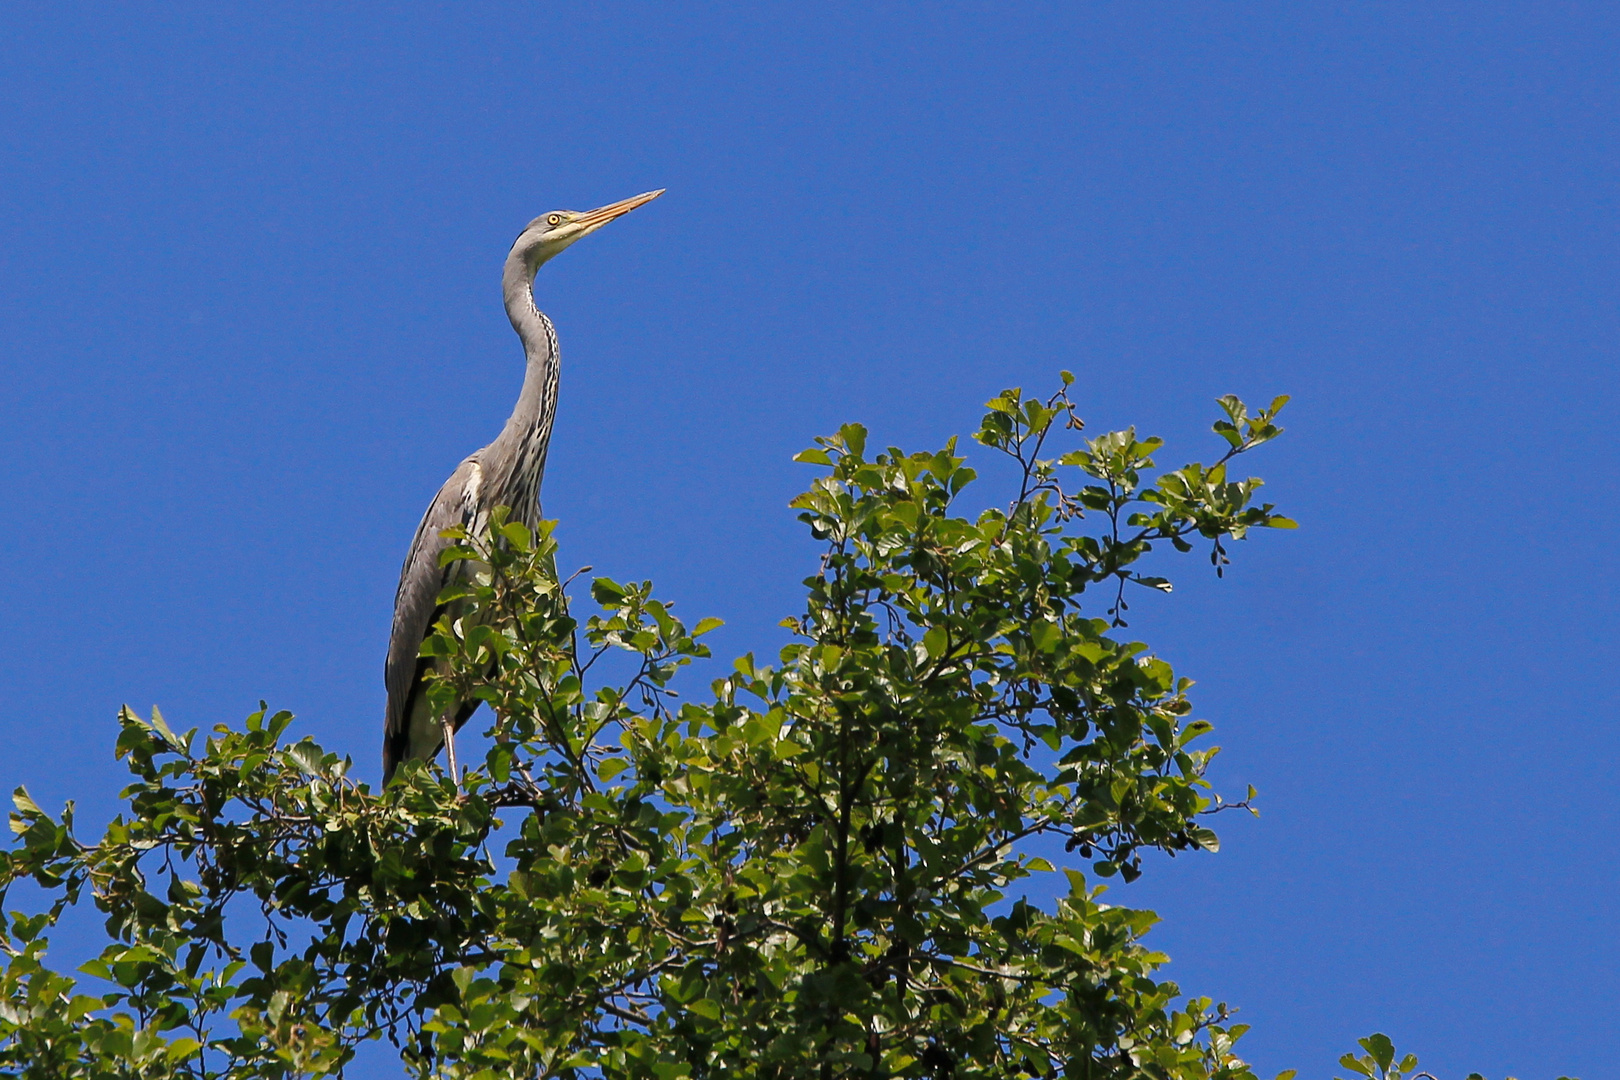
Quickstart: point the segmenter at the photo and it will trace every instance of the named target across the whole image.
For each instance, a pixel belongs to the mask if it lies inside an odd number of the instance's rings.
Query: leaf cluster
[[[498,511],[482,531],[451,530],[445,559],[465,563],[422,650],[438,660],[428,696],[443,708],[474,698],[490,705],[489,751],[459,778],[430,763],[408,763],[382,792],[351,778],[349,760],[287,735],[290,715],[265,711],[203,737],[124,711],[116,750],[131,772],[125,810],[93,844],[78,839],[71,806],[53,818],[19,790],[0,885],[31,879],[51,900],[45,912],[6,918],[0,938],[0,1077],[249,1077],[340,1076],[362,1042],[389,1039],[412,1076],[449,1078],[1034,1077],[1250,1080],[1229,1009],[1158,977],[1164,958],[1143,943],[1154,915],[1108,904],[1091,875],[1134,879],[1148,854],[1217,850],[1209,815],[1228,807],[1208,787],[1210,724],[1192,717],[1188,682],[1140,643],[1123,638],[1127,587],[1170,588],[1139,568],[1154,549],[1207,545],[1217,572],[1252,528],[1293,526],[1228,465],[1275,436],[1282,397],[1254,416],[1236,398],[1222,398],[1217,461],[1157,472],[1160,440],[1114,431],[1057,453],[1046,446],[1083,428],[1064,389],[1042,400],[1008,389],[992,399],[975,439],[1013,461],[1017,483],[1006,504],[967,515],[957,505],[975,476],[953,440],[936,453],[868,452],[866,430],[851,424],[798,457],[824,471],[792,504],[822,549],[789,643],[771,665],[746,655],[692,701],[675,693],[681,669],[707,657],[714,618],[688,625],[644,583],[594,579],[586,606],[559,577],[552,523],[531,530]],[[104,915],[108,944],[77,980],[47,967],[45,930],[85,897]]]

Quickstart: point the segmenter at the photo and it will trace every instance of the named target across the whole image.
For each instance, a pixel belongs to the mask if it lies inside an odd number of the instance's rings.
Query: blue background
[[[929,449],[975,425],[982,401],[1006,384],[1049,390],[1069,367],[1093,432],[1133,423],[1171,440],[1162,464],[1215,455],[1214,397],[1292,395],[1285,438],[1253,458],[1271,497],[1304,526],[1243,543],[1224,582],[1196,555],[1171,565],[1176,594],[1138,598],[1132,629],[1198,682],[1197,711],[1217,724],[1221,789],[1260,788],[1263,819],[1224,818],[1222,854],[1160,861],[1112,897],[1166,917],[1153,937],[1186,989],[1240,1004],[1256,1065],[1325,1077],[1356,1036],[1384,1029],[1438,1074],[1611,1075],[1620,968],[1616,939],[1615,536],[1617,27],[1607,4],[764,5],[195,6],[10,5],[0,22],[0,496],[4,499],[0,788],[25,782],[45,805],[78,797],[89,831],[113,809],[115,708],[159,704],[176,727],[238,721],[264,696],[376,779],[385,641],[398,565],[424,504],[457,461],[496,433],[518,391],[522,358],[499,303],[498,268],[519,226],[551,207],[587,208],[657,186],[670,193],[548,264],[536,288],[564,343],[564,392],[544,495],[570,564],[657,582],[687,616],[721,615],[716,654],[775,649],[816,551],[784,504],[812,475],[788,456],[846,419],[864,420],[878,442]]]

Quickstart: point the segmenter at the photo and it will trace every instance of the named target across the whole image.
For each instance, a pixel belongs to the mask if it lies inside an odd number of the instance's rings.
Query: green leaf
[[[1357,1041],[1370,1054],[1380,1069],[1388,1071],[1394,1060],[1395,1051],[1391,1040],[1382,1033],[1375,1033],[1365,1038]]]
[[[839,430],[839,435],[852,457],[859,459],[863,456],[867,434],[867,430],[864,426],[857,423],[843,425]]]
[[[151,713],[151,725],[172,749],[179,750],[183,749],[184,744],[169,728],[157,707],[153,706]]]
[[[476,969],[469,966],[461,966],[451,970],[451,978],[464,1000],[472,982],[476,976]]]
[[[622,603],[625,599],[627,594],[626,588],[613,580],[605,577],[598,577],[593,580],[591,588],[592,598],[600,605],[604,607],[612,607]]]
[[[522,522],[508,522],[500,526],[500,533],[514,549],[520,552],[527,552],[533,548],[533,537],[529,529]]]
[[[448,566],[452,563],[472,559],[477,559],[479,554],[476,549],[466,545],[458,544],[450,544],[440,551],[438,558],[438,564],[441,568]]]
[[[196,1055],[202,1047],[202,1043],[192,1037],[181,1037],[169,1044],[166,1051],[166,1056],[169,1063],[173,1064]]]
[[[313,776],[323,776],[323,752],[311,741],[306,739],[284,750],[284,755],[289,762],[304,773]]]
[[[13,791],[13,804],[19,812],[25,815],[37,816],[43,815],[43,811],[31,797],[24,786],[19,786]]]
[[[1338,1060],[1341,1066],[1371,1080],[1377,1080],[1376,1074],[1371,1067],[1351,1054],[1345,1054]]]

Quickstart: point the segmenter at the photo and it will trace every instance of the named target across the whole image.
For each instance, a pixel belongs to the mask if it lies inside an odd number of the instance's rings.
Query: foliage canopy
[[[1081,430],[1065,389],[1043,400],[1008,389],[991,401],[975,438],[1017,466],[1007,505],[962,517],[956,507],[974,475],[952,441],[936,453],[868,452],[865,429],[850,424],[797,458],[825,470],[792,504],[824,550],[777,664],[745,656],[700,699],[678,699],[671,683],[719,620],[685,623],[643,583],[592,582],[595,611],[581,622],[557,572],[552,522],[533,533],[499,514],[484,534],[457,533],[447,557],[477,564],[423,649],[448,661],[436,699],[475,695],[493,707],[490,751],[456,783],[435,764],[408,764],[385,792],[350,779],[350,760],[287,734],[292,716],[265,710],[202,737],[123,710],[116,752],[131,772],[126,810],[94,844],[78,840],[71,806],[53,818],[19,789],[0,880],[43,887],[48,910],[5,918],[0,996],[0,1075],[35,1078],[339,1076],[364,1040],[391,1039],[412,1076],[457,1078],[1132,1077],[1250,1080],[1227,1009],[1156,977],[1165,958],[1142,944],[1153,914],[1109,905],[1071,856],[1100,878],[1138,876],[1144,853],[1217,849],[1206,721],[1190,719],[1189,684],[1143,645],[1122,638],[1128,584],[1169,590],[1137,565],[1155,546],[1204,547],[1218,571],[1248,530],[1294,524],[1253,499],[1261,481],[1229,476],[1230,462],[1275,437],[1283,397],[1253,416],[1237,398],[1221,398],[1221,458],[1152,475],[1161,441],[1120,430],[1044,457],[1051,437]],[[86,896],[106,918],[107,947],[82,970],[102,982],[97,993],[46,966],[46,930]],[[1397,1076],[1414,1068],[1376,1035],[1342,1063],[1360,1077]]]

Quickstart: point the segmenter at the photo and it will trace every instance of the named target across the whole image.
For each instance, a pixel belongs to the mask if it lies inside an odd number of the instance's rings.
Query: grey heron
[[[419,655],[424,638],[443,613],[437,599],[454,574],[464,573],[465,562],[440,567],[438,557],[448,542],[439,534],[457,524],[479,532],[496,506],[510,506],[512,519],[534,528],[540,517],[538,498],[556,409],[560,359],[555,327],[534,303],[533,280],[539,267],[574,242],[663,193],[661,188],[587,212],[554,211],[533,219],[518,236],[505,261],[502,284],[506,312],[523,345],[527,366],[517,405],[496,439],[461,462],[432,500],[417,529],[404,562],[397,591],[385,673],[387,697],[383,751],[384,784],[405,759],[432,759],[446,745],[449,770],[459,785],[453,736],[477,708],[477,700],[461,702],[441,716],[428,705],[425,678],[433,661]]]

